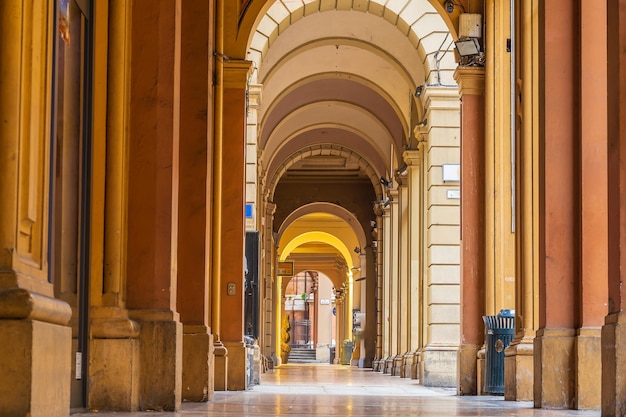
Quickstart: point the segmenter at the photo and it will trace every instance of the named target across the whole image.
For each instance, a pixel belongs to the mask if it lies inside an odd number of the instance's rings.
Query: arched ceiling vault
[[[454,0],[457,5],[452,13],[447,13],[443,7],[444,0],[331,0],[281,0],[290,4],[289,20],[280,19],[280,29],[284,29],[292,22],[308,14],[328,10],[361,10],[382,17],[395,24],[402,30],[406,30],[408,34],[415,24],[415,12],[420,10],[424,3],[429,4],[441,17],[442,22],[456,40],[459,16],[462,11],[469,13],[482,13],[484,0]],[[244,0],[238,1],[226,2],[225,11],[218,10],[218,17],[221,17],[224,27],[223,39],[218,39],[221,48],[218,52],[223,53],[233,58],[244,59],[249,47],[250,35],[255,31],[263,17],[274,4],[276,0]]]
[[[293,113],[286,116],[275,128],[271,137],[262,148],[263,152],[262,163],[269,166],[276,159],[276,155],[281,149],[289,144],[293,139],[305,137],[312,141],[308,143],[302,142],[301,146],[306,146],[315,143],[328,143],[329,139],[324,129],[331,129],[354,134],[358,137],[357,149],[366,151],[366,155],[372,160],[380,156],[384,161],[388,161],[392,156],[389,143],[402,147],[404,144],[393,141],[383,140],[390,137],[390,132],[377,116],[356,105],[349,103],[334,101],[323,101],[298,108]],[[319,132],[315,136],[302,134],[315,130]]]
[[[382,5],[372,0],[365,5],[353,0],[349,6],[343,1],[276,0],[265,9],[266,13],[257,20],[256,30],[250,39],[247,58],[255,63],[256,70],[250,81],[262,84],[263,98],[258,109],[260,163],[266,173],[273,174],[282,161],[296,149],[317,144],[332,143],[325,134],[332,130],[338,143],[356,150],[382,175],[389,176],[402,164],[401,153],[411,137],[412,126],[423,119],[423,111],[414,93],[417,86],[445,81],[453,83],[452,72],[456,66],[449,49],[452,39],[437,10],[426,0],[394,0]]]
[[[258,141],[261,148],[265,148],[270,136],[278,124],[287,117],[295,109],[299,109],[312,103],[327,101],[337,101],[362,107],[364,111],[368,112],[378,118],[388,131],[390,136],[397,139],[404,138],[410,127],[398,116],[401,112],[399,108],[394,106],[394,102],[385,90],[383,90],[354,74],[329,72],[309,77],[303,77],[287,88],[278,93],[274,98],[266,96],[260,118],[260,124],[262,128]],[[408,97],[405,96],[404,106],[408,105]],[[267,94],[272,94],[269,90]]]
[[[269,201],[274,201],[274,193],[279,182],[291,168],[293,173],[293,167],[300,163],[310,163],[315,164],[315,157],[324,157],[324,163],[326,164],[334,157],[340,161],[336,162],[352,167],[352,171],[359,171],[354,175],[364,176],[369,179],[375,192],[376,198],[379,201],[383,199],[384,192],[383,187],[379,181],[381,174],[373,169],[367,160],[361,157],[358,153],[351,149],[332,144],[327,146],[317,145],[301,149],[295,152],[288,157],[273,171],[271,176],[268,175],[267,197]],[[305,170],[315,170],[315,168],[305,167]],[[348,170],[343,169],[344,173]]]
[[[443,13],[441,0],[250,0],[240,18],[237,40],[224,38],[224,53],[239,48],[242,34],[248,33],[245,59],[252,61],[255,68],[249,82],[260,86],[262,97],[256,111],[258,153],[265,198],[284,208],[281,215],[287,225],[306,215],[301,206],[317,198],[348,207],[362,219],[368,219],[365,207],[385,198],[386,189],[381,183],[381,177],[390,178],[402,164],[402,153],[411,138],[413,127],[424,119],[424,108],[415,93],[418,86],[454,86],[453,72],[457,67],[452,50],[454,36],[450,34],[459,11],[449,15]],[[322,226],[286,239],[281,235],[282,258],[301,245],[325,244],[334,247],[352,267],[359,256],[347,249],[343,240],[324,230]],[[459,0],[470,9],[469,0]]]
[[[378,183],[380,176],[386,175],[385,171],[387,163],[379,153],[359,136],[358,132],[354,132],[347,128],[341,129],[336,126],[321,125],[298,132],[281,149],[277,151],[264,172],[264,177],[268,179],[267,183],[272,184],[278,181],[286,169],[293,165],[295,161],[299,161],[309,157],[328,155],[336,155],[345,158],[345,167],[355,166],[362,169],[362,174]],[[274,189],[270,186],[270,191]]]
[[[286,242],[280,242],[280,253],[279,257],[280,261],[284,261],[289,255],[293,251],[301,245],[313,242],[324,243],[334,248],[342,255],[345,260],[349,270],[357,264],[353,258],[352,252],[342,240],[330,233],[321,231],[312,231],[303,233]]]
[[[315,202],[301,207],[293,212],[283,221],[278,230],[279,240],[286,230],[299,221],[324,221],[324,226],[336,229],[341,228],[346,228],[351,230],[355,237],[359,247],[364,247],[367,243],[365,234],[356,217],[346,209],[335,204],[324,202]],[[329,216],[334,220],[335,225],[331,225],[328,221]],[[321,213],[325,215],[323,219],[316,214]],[[356,242],[346,242],[350,245]]]

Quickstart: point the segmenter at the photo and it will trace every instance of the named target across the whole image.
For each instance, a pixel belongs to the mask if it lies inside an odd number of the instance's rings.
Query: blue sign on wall
[[[253,216],[253,204],[246,204],[245,211],[245,217],[248,218],[252,218]]]

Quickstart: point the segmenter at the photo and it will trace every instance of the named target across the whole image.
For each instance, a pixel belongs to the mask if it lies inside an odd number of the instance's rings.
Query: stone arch
[[[266,192],[268,201],[273,201],[273,196],[280,179],[289,168],[297,162],[308,157],[320,155],[331,155],[340,156],[352,161],[356,161],[370,180],[374,188],[377,200],[382,200],[384,193],[383,187],[380,183],[381,174],[375,170],[371,164],[359,154],[350,148],[334,145],[316,145],[300,149],[284,159],[284,161],[272,171],[271,177],[267,183]]]
[[[298,219],[305,215],[320,212],[334,215],[342,220],[352,228],[362,248],[367,244],[367,238],[356,216],[344,208],[336,204],[325,202],[316,202],[302,206],[293,211],[289,216],[288,215],[278,229],[278,237],[280,238],[285,230]]]
[[[325,100],[334,100],[352,103],[353,99],[342,91],[342,94],[335,93],[335,95],[325,94],[319,87],[329,83],[347,83],[355,85],[354,89],[361,94],[367,94],[369,98],[366,104],[374,100],[379,101],[384,101],[384,105],[389,109],[386,116],[381,120],[389,129],[396,124],[402,128],[401,132],[390,132],[396,139],[403,139],[410,136],[409,127],[411,122],[400,116],[404,113],[401,108],[401,104],[384,89],[358,74],[337,72],[326,72],[300,77],[297,81],[282,89],[277,89],[276,96],[266,96],[259,124],[263,128],[260,132],[260,143],[264,145],[281,119],[287,115],[287,109],[282,109],[284,100],[292,103],[293,97],[297,95],[299,99],[298,106],[305,106]],[[358,104],[367,111],[362,102]],[[317,88],[317,93],[308,91]],[[419,108],[421,115],[423,117],[423,109]],[[308,90],[303,94],[298,94],[303,90]]]
[[[330,5],[320,0],[298,3],[288,6],[281,2],[269,0],[255,3],[255,15],[244,16],[255,21],[249,24],[250,37],[245,51],[257,51],[251,58],[257,57],[262,59],[263,55],[275,40],[294,23],[305,17],[315,13],[333,10],[351,10],[370,14],[384,19],[397,27],[415,49],[424,64],[428,84],[442,85],[441,78],[437,76],[437,70],[445,70],[448,74],[445,78],[454,84],[452,74],[456,66],[454,59],[440,60],[440,51],[446,37],[450,37],[450,42],[456,38],[456,21],[458,17],[458,11],[448,15],[443,9],[442,0],[402,0],[391,2],[376,0],[353,5],[349,2],[339,2]]]
[[[441,28],[450,33],[455,40],[457,36],[458,20],[462,8],[458,7],[451,13],[447,13],[443,7],[444,0],[401,0],[387,3],[383,0],[374,0],[360,3],[353,7],[351,2],[338,1],[337,3],[329,5],[321,0],[313,0],[293,7],[277,19],[273,20],[276,28],[269,27],[264,31],[273,39],[282,31],[287,29],[290,23],[312,13],[329,10],[354,10],[370,13],[381,17],[393,23],[412,40],[417,50],[425,34],[418,33],[419,17],[415,15],[425,8],[438,19]],[[243,9],[237,4],[226,6],[230,9],[227,17],[236,24],[225,36],[224,53],[234,56],[244,58],[250,46],[253,34],[263,22],[263,19],[275,4],[275,0],[250,0]],[[480,12],[469,7],[464,11],[471,12]],[[428,48],[423,48],[425,53]]]
[[[279,256],[280,261],[284,261],[293,250],[304,243],[315,242],[323,242],[335,248],[344,258],[349,269],[355,265],[353,257],[350,250],[347,247],[339,238],[330,233],[318,231],[310,232],[303,233],[289,241],[282,250]]]

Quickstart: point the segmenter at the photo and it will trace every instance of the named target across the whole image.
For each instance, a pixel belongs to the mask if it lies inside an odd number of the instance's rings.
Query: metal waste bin
[[[332,364],[334,363],[335,357],[335,346],[330,346],[329,349],[329,363]]]
[[[345,339],[342,343],[341,356],[341,362],[339,362],[343,365],[350,365],[351,363],[352,354],[353,348],[353,342],[350,340]]]
[[[501,310],[497,316],[483,316],[485,327],[485,370],[483,392],[489,394],[504,394],[504,350],[512,341],[514,334],[514,310]]]

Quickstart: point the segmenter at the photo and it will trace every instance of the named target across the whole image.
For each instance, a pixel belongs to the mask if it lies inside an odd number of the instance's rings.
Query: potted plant
[[[290,333],[291,328],[289,320],[289,315],[284,315],[282,324],[281,329],[282,327],[281,342],[281,360],[283,364],[287,363],[289,355],[291,348],[289,344],[290,338]]]

